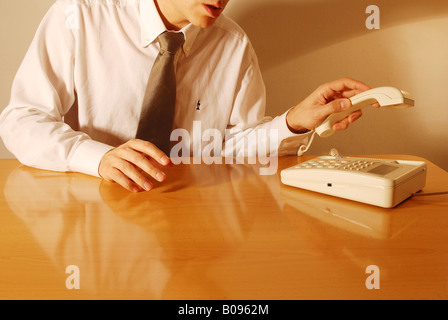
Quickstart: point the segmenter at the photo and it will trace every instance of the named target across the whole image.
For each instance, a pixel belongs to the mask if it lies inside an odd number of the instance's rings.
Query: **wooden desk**
[[[48,172],[24,167],[14,160],[1,160],[0,192],[0,299],[302,299],[448,299],[448,196],[418,197],[409,200],[393,209],[384,209],[283,186],[278,175],[260,176],[256,165],[180,165],[169,169],[167,182],[148,193],[131,194],[118,186],[89,176]],[[448,173],[429,162],[426,192],[448,190]],[[366,285],[366,267],[376,265],[380,272],[380,289],[367,290]],[[67,290],[66,281],[71,274],[65,271],[70,264],[79,267],[80,290]],[[279,160],[279,170],[311,158],[284,157]],[[415,157],[392,155],[388,158],[422,160]]]

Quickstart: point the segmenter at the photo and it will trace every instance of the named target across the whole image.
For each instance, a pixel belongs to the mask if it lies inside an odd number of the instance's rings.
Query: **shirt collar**
[[[142,47],[147,47],[155,41],[159,35],[167,30],[153,0],[140,0],[140,9],[141,31],[141,43]],[[184,33],[185,38],[185,42],[183,46],[183,50],[187,58],[189,54],[200,29],[201,28],[190,24],[179,31]]]

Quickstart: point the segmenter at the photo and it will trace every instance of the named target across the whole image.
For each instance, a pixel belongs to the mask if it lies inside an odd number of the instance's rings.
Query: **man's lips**
[[[213,17],[214,18],[218,18],[222,12],[223,10],[224,9],[218,6],[220,5],[204,4],[203,5],[209,16]]]

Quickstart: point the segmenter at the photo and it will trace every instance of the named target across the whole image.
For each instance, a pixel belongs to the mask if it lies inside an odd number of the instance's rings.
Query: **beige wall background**
[[[300,101],[322,83],[346,76],[361,80],[373,87],[384,86],[394,86],[410,92],[416,101],[415,108],[402,110],[374,109],[365,110],[363,117],[350,127],[348,131],[338,133],[328,138],[317,138],[307,154],[326,155],[333,146],[342,154],[409,154],[421,156],[448,170],[448,99],[446,95],[448,88],[448,1],[444,0],[288,0],[245,0],[231,2],[227,12],[232,17],[245,29],[252,41],[259,58],[268,94],[268,115],[275,115],[286,110]],[[380,8],[380,30],[368,30],[364,24],[369,15],[365,13],[368,6],[374,4]]]
[[[382,86],[394,86],[410,92],[416,101],[415,108],[402,110],[370,109],[364,111],[364,116],[347,131],[338,133],[329,138],[317,137],[308,154],[320,155],[327,154],[334,146],[342,155],[357,154],[409,154],[421,156],[448,170],[448,98],[446,94],[448,90],[448,1],[444,0],[279,0],[231,0],[226,13],[239,23],[249,35],[258,55],[268,94],[268,114],[272,116],[282,113],[303,99],[322,83],[346,76],[361,80],[373,87]],[[2,46],[0,65],[0,111],[8,104],[12,81],[37,27],[46,11],[54,0],[0,0],[0,42]],[[364,24],[369,15],[365,13],[367,7],[373,4],[380,8],[380,30],[368,30]],[[0,143],[0,158],[13,157]]]
[[[1,47],[0,72],[0,112],[9,104],[11,86],[15,75],[33,38],[38,26],[46,12],[55,0],[0,0],[0,43]],[[0,158],[13,158],[13,156],[5,147],[0,138]]]

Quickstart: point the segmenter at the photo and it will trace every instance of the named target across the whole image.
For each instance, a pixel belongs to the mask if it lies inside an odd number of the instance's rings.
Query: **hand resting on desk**
[[[102,178],[106,180],[115,182],[132,192],[138,192],[144,190],[148,191],[152,189],[153,185],[148,176],[149,176],[162,183],[166,179],[166,175],[161,169],[169,167],[171,163],[170,159],[159,149],[153,144],[144,140],[133,139],[114,149],[105,154],[102,159],[99,166],[99,173]]]

